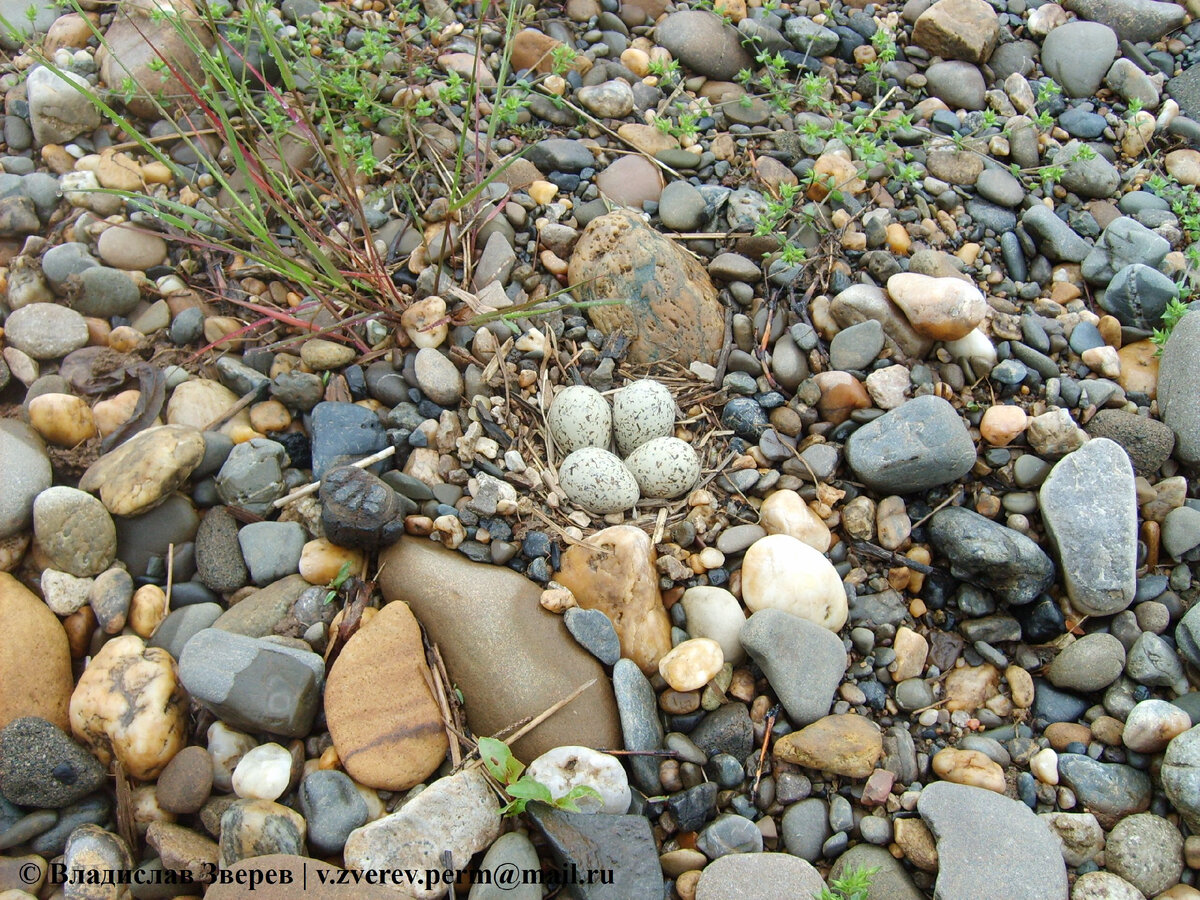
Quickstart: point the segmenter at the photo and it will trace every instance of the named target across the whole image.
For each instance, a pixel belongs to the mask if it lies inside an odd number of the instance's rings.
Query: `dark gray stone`
[[[324,855],[340,853],[351,831],[365,824],[370,816],[366,802],[351,779],[343,772],[331,770],[314,771],[303,779],[298,792],[300,811],[306,820],[308,841],[313,848]]]
[[[657,697],[649,681],[631,659],[619,659],[614,666],[612,675],[613,687],[618,709],[625,750],[654,751],[661,749],[664,733],[658,714]],[[655,795],[662,792],[658,758],[646,756],[632,756],[628,760],[635,784],[648,795]]]
[[[38,717],[22,717],[13,720],[0,731],[0,795],[12,803],[32,808],[59,808],[68,806],[105,784],[106,772],[97,760],[52,723]]]
[[[322,402],[313,407],[311,423],[312,447],[312,468],[314,478],[321,479],[333,467],[349,465],[388,447],[387,432],[375,412],[352,403],[336,402]],[[384,461],[370,465],[369,470],[377,474],[383,471]]]
[[[606,665],[613,666],[620,658],[620,642],[611,620],[601,610],[573,607],[566,610],[563,616],[564,623],[571,634],[581,646]]]
[[[815,623],[776,609],[765,609],[753,614],[739,632],[740,643],[760,667],[785,708],[792,723],[797,727],[809,724],[828,714],[847,664],[845,649],[835,633]]]
[[[662,876],[656,845],[648,820],[642,816],[570,813],[535,802],[527,806],[527,814],[546,839],[550,851],[560,868],[575,866],[581,871],[598,868],[612,874],[608,884],[600,883],[573,885],[572,894],[581,900],[662,900],[664,894]]]
[[[1200,367],[1195,363],[1200,357],[1200,312],[1193,311],[1185,315],[1176,325],[1163,351],[1159,370],[1158,399],[1161,420],[1174,431],[1176,437],[1175,456],[1184,464],[1191,467],[1200,466],[1200,405],[1195,401],[1200,394]]]
[[[846,442],[846,460],[858,478],[870,488],[883,493],[908,494],[955,481],[970,471],[975,461],[975,448],[962,419],[947,401],[932,395],[925,395],[909,401],[856,430]]]
[[[185,645],[179,664],[179,679],[194,699],[232,727],[296,737],[307,735],[320,703],[324,674],[324,664],[319,656],[263,639],[257,639],[210,627],[198,633]]]
[[[214,507],[205,514],[196,533],[195,544],[195,559],[199,579],[214,592],[223,593],[235,591],[247,583],[250,576],[243,557],[238,537],[238,523],[225,507]]]
[[[1094,813],[1104,826],[1109,827],[1121,818],[1148,809],[1151,797],[1151,782],[1148,774],[1123,764],[1098,762],[1083,754],[1064,753],[1059,755],[1058,764],[1060,779],[1075,792],[1081,806]]]
[[[1017,605],[1030,603],[1054,581],[1054,567],[1049,557],[1028,537],[965,508],[951,506],[936,513],[929,522],[930,539],[937,551],[950,560],[952,574],[957,578],[993,592],[1007,603]]]

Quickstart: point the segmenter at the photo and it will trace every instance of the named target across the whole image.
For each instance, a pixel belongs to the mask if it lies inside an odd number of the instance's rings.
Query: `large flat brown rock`
[[[574,641],[560,618],[539,606],[541,587],[510,569],[472,562],[433,543],[407,537],[380,554],[383,568],[379,581],[385,599],[406,601],[441,651],[450,678],[464,694],[468,723],[476,735],[491,735],[527,717],[535,717],[591,679],[597,683],[513,745],[516,756],[526,763],[554,747],[572,744],[607,749],[622,746],[617,709],[610,682],[601,665]]]

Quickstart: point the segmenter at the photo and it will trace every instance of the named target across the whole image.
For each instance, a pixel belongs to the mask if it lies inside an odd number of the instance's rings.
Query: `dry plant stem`
[[[315,493],[319,490],[321,483],[319,480],[302,487],[281,498],[276,499],[271,505],[275,508],[280,508],[305,496]],[[394,445],[348,465],[357,468],[364,468],[374,463],[390,457],[397,451]]]
[[[213,431],[231,419],[239,412],[247,407],[257,399],[261,393],[260,389],[256,389],[244,395],[235,403],[214,419],[205,426],[201,431]]]

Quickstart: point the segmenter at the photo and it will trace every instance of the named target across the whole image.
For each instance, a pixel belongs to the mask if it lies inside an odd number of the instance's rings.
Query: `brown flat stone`
[[[0,626],[5,636],[0,648],[0,727],[22,716],[36,716],[48,720],[65,731],[69,730],[68,705],[74,685],[67,635],[60,621],[40,599],[9,574],[0,572]]]
[[[540,608],[541,587],[509,569],[472,562],[429,541],[407,537],[381,553],[380,589],[388,602],[406,601],[442,654],[450,677],[465,695],[467,720],[475,735],[492,735],[524,718],[538,715],[591,679],[597,683],[515,743],[514,752],[524,762],[558,746],[574,744],[604,749],[623,746],[612,686],[599,663],[574,641],[559,617]]]
[[[359,783],[376,789],[403,790],[422,782],[440,765],[449,747],[439,707],[430,689],[432,678],[426,663],[419,624],[405,602],[392,602],[383,607],[343,648],[328,676],[324,698],[327,724],[337,752],[347,773]]]

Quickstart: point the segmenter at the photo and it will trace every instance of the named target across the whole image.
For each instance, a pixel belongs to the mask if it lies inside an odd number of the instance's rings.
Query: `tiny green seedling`
[[[539,801],[568,812],[580,812],[577,801],[586,797],[601,799],[599,793],[591,786],[579,785],[562,797],[555,799],[547,786],[523,773],[525,766],[513,756],[507,744],[495,738],[482,737],[477,740],[482,762],[492,776],[501,786],[510,801],[500,810],[503,816],[514,816],[523,813],[529,801]]]
[[[1156,355],[1161,355],[1171,334],[1178,323],[1190,310],[1188,305],[1176,296],[1170,300],[1164,310],[1161,321],[1161,327],[1154,329],[1150,340],[1157,348]]]
[[[870,868],[856,868],[850,867],[839,877],[831,880],[828,886],[823,888],[820,893],[816,895],[816,900],[867,900],[873,877],[878,871],[878,867]]]
[[[343,563],[335,577],[326,585],[327,591],[324,601],[325,605],[331,603],[336,597],[340,589],[350,575],[352,566],[351,561],[348,560]]]

